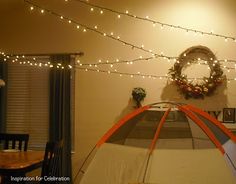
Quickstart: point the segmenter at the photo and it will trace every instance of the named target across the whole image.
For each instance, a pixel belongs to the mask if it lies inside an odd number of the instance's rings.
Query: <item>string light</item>
[[[118,41],[118,40],[124,44],[127,45],[132,46],[132,48],[136,48],[142,50],[146,52],[152,53],[154,51],[150,50],[144,49],[143,48],[129,43],[119,39],[121,38],[118,35],[117,40],[115,37],[111,36],[108,35],[107,37],[111,38]],[[83,27],[86,27],[83,29],[86,30],[85,28],[90,29],[88,30],[94,31],[100,34],[103,34],[104,36],[104,33],[99,31],[95,30],[94,29],[82,24],[78,23],[73,20],[71,20],[72,23],[76,23]],[[50,10],[46,9],[45,10],[45,11],[51,14],[56,16],[60,17],[62,16]],[[174,59],[172,58],[176,59],[176,57],[171,57],[157,54],[153,55],[156,56],[165,58]],[[30,2],[26,0],[24,1],[32,5],[31,2]],[[34,6],[35,6],[40,9],[43,7],[40,7],[34,4]],[[70,19],[66,18],[64,19],[68,20]]]
[[[108,60],[103,62],[100,59],[98,63],[83,63],[85,64],[80,63],[79,66],[84,66],[97,67],[101,65],[107,65],[109,64],[111,68],[116,64],[120,64],[125,63],[130,66],[132,66],[134,62],[143,61],[147,61],[153,59],[153,57],[143,58],[139,58],[141,57],[131,60],[125,60],[113,61],[109,62]],[[236,64],[235,63],[234,67],[228,67],[225,65],[223,65],[223,69],[227,72],[235,71]],[[207,61],[196,59],[198,60],[192,60],[191,62],[197,62],[197,64],[202,65],[208,65],[207,63]],[[167,59],[167,61],[169,64],[171,60],[169,59]],[[210,67],[208,66],[207,69],[210,70]],[[186,64],[190,65],[190,62],[189,62]],[[216,59],[214,62],[218,62]],[[174,62],[176,60],[175,58]],[[177,60],[176,62],[178,62]],[[214,66],[214,63],[213,64]]]
[[[133,44],[121,39],[120,36],[115,37],[114,35],[109,35],[104,32],[100,31],[99,31],[96,29],[88,26],[84,24],[80,23],[79,22],[64,16],[63,19],[66,21],[70,21],[70,23],[76,24],[76,26],[80,25],[79,26],[84,28],[83,31],[83,32],[87,32],[85,31],[89,30],[101,35],[106,36],[106,37],[119,42],[123,44],[123,45],[130,46],[133,50],[134,48],[140,50],[141,50],[145,52],[149,53],[153,55],[163,57],[167,57],[171,58],[171,56],[160,56],[159,54],[155,53],[150,49],[144,49],[144,48]],[[44,8],[45,9],[43,10],[49,14],[53,15],[57,17],[61,18],[62,15],[59,14],[54,11]],[[34,6],[35,8],[42,9],[43,7],[40,6],[28,0],[25,0],[23,1],[31,6]]]
[[[38,67],[45,67],[61,69],[65,69],[65,66],[64,66],[60,63],[53,65],[48,61],[48,62],[37,61],[37,60],[34,56],[33,59],[31,55],[31,57],[15,56],[11,56],[4,54],[1,53],[3,58],[13,62],[13,63],[18,62],[20,63],[18,64],[27,64],[31,66]],[[133,78],[134,77],[138,76],[143,78],[156,79],[170,79],[168,76],[168,74],[162,75],[164,76],[145,74],[141,74],[141,72],[133,73],[118,72],[116,68],[114,71],[97,69],[90,68],[86,68],[75,66],[75,69],[84,69],[87,71],[93,71],[112,74],[117,74],[121,76],[129,76]],[[235,81],[236,77],[234,78],[226,79],[229,81]],[[68,70],[69,69],[73,69],[72,65],[67,65]],[[106,62],[110,64],[111,68],[113,67],[113,63],[112,65],[111,62]],[[234,69],[236,68],[231,68],[226,70],[229,71],[230,69]],[[193,80],[195,79],[197,78],[193,78]],[[79,63],[81,64],[80,61]],[[190,77],[189,79],[191,79]],[[199,77],[198,79],[200,79]],[[43,63],[45,64],[42,64]]]
[[[132,78],[135,77],[141,77],[146,78],[144,77],[151,78],[157,78],[164,79],[164,78],[168,79],[168,77],[166,76],[150,75],[148,74],[134,73],[119,72],[117,71],[103,70],[99,70],[100,73],[115,74],[119,75],[120,77],[124,76],[128,76]],[[98,70],[97,69],[87,68],[80,67],[76,67],[76,69],[94,72],[98,72]]]
[[[236,42],[236,38],[234,37],[221,34],[216,34],[212,29],[210,32],[193,29],[182,26],[166,23],[155,20],[149,18],[149,16],[143,17],[132,14],[131,15],[127,9],[124,13],[119,11],[108,8],[90,3],[83,0],[72,0],[81,3],[94,8],[105,10],[109,12],[121,15],[123,15],[140,20],[149,22],[153,25],[159,24],[163,30],[164,26],[172,29],[176,29],[185,31],[186,33],[190,32],[194,33],[195,37],[198,34],[202,36],[206,35],[211,36],[222,38],[227,42],[230,40]]]
[[[90,68],[79,67],[75,67],[75,69],[76,69],[88,72],[88,71],[92,72],[96,72],[110,74],[115,74],[120,76],[120,77],[124,76],[128,76],[132,78],[136,77],[140,77],[144,79],[146,78],[153,79],[157,79],[161,80],[165,79],[170,80],[172,79],[167,75],[169,74],[163,75],[157,75],[143,74],[139,72],[135,73],[119,72],[117,70],[113,71],[107,70],[101,70]],[[189,81],[196,80],[194,81],[199,80],[203,80],[203,78],[188,78]],[[236,81],[236,77],[235,78],[231,78],[225,80],[229,83],[231,82],[229,81]]]
[[[21,57],[19,56],[14,56],[2,54],[4,62],[5,61],[11,62],[13,63],[17,63],[17,62],[22,65],[22,64],[26,65],[26,64],[30,66],[41,67],[43,66],[49,68],[47,67],[53,68],[64,69],[65,65],[64,67],[61,63],[59,63],[53,65],[49,63],[51,62],[46,63],[46,61],[41,61],[36,59],[36,58],[31,56],[27,57],[23,55]],[[68,68],[71,69],[74,67],[71,65],[67,65]]]
[[[151,49],[144,49],[144,45],[138,46],[134,45],[130,43],[120,39],[120,36],[117,36],[117,38],[113,36],[115,34],[107,35],[106,33],[96,30],[97,26],[96,25],[94,29],[85,25],[79,23],[66,17],[64,19],[71,22],[72,23],[76,24],[77,29],[78,29],[81,27],[79,26],[84,27],[83,32],[86,32],[88,28],[88,30],[93,31],[99,34],[114,40],[119,41],[119,42],[129,46],[132,48],[134,48],[153,54],[151,55],[156,57],[154,58],[161,57],[169,59],[167,60],[174,59],[178,59],[178,57],[164,55],[162,51],[161,54],[154,53]],[[51,14],[58,17],[60,17],[62,16],[50,10],[44,8],[45,10],[46,11]],[[33,4],[27,0],[25,0],[25,2],[38,8],[38,9],[42,9],[43,8],[35,4]],[[229,60],[229,62],[236,62],[235,60]]]

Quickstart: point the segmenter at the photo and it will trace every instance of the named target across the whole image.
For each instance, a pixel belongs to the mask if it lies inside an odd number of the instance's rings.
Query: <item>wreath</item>
[[[196,46],[188,49],[180,55],[178,59],[175,63],[173,67],[169,70],[169,74],[173,82],[179,86],[180,92],[184,95],[186,99],[191,98],[196,98],[194,99],[202,98],[202,100],[205,96],[209,96],[212,95],[216,88],[222,83],[224,79],[223,72],[220,65],[212,51],[206,47],[200,46]],[[187,75],[183,75],[182,73],[182,69],[191,65],[191,64],[195,64],[201,60],[204,60],[205,62],[201,64],[209,65],[208,66],[210,70],[210,74],[209,77],[203,77],[200,82],[197,82],[193,80],[188,79]]]

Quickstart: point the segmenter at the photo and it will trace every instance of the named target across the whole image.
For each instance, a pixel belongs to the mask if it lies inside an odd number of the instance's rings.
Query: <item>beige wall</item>
[[[76,70],[75,125],[75,153],[73,157],[74,172],[76,173],[78,168],[85,156],[100,137],[119,119],[129,112],[133,110],[133,103],[130,98],[132,89],[137,86],[145,88],[147,92],[147,96],[143,104],[147,104],[165,100],[174,100],[194,104],[208,110],[220,110],[224,107],[236,107],[236,83],[234,81],[219,88],[214,96],[205,98],[204,100],[186,100],[176,92],[176,87],[168,84],[166,80],[123,77],[117,75],[92,72],[88,72]],[[64,23],[51,15],[40,15],[37,13],[30,13],[25,5],[19,1],[15,1],[1,0],[0,5],[0,49],[13,53],[42,53],[77,52],[82,51],[86,54],[80,59],[82,63],[94,62],[100,59],[104,60],[127,59],[132,59],[141,56],[149,56],[148,54],[128,47],[97,34],[89,32],[84,33],[75,29],[75,26]],[[62,1],[51,0],[49,4],[46,0],[35,0],[41,4],[45,4],[50,8],[74,18],[83,23],[92,26],[96,25],[107,33],[114,32],[115,35],[119,35],[122,39],[137,45],[145,44],[145,48],[151,49],[158,53],[165,52],[163,53],[172,56],[177,56],[187,48],[196,45],[203,45],[208,47],[215,53],[218,58],[236,59],[236,43],[232,42],[227,43],[222,39],[208,36],[200,37],[190,33],[187,36],[183,31],[177,30],[161,29],[157,25],[154,29],[151,23],[135,20],[122,16],[119,21],[114,14],[106,12],[102,15],[96,12],[90,13],[88,7],[76,3],[66,4]],[[236,14],[236,4],[235,0],[158,0],[126,0],[116,1],[103,0],[94,2],[95,3],[122,11],[128,10],[132,13],[144,17],[147,15],[154,19],[173,24],[206,31],[214,30],[214,32],[232,36],[236,36],[236,28],[235,24]],[[123,64],[115,65],[112,69],[108,67],[103,67],[103,69],[117,70],[123,72],[142,73],[158,75],[165,75],[174,62],[169,63],[161,59],[156,59],[148,62],[143,61],[136,64],[130,65]],[[230,73],[225,72],[228,77],[236,77],[234,70]],[[196,75],[202,71],[196,71]]]

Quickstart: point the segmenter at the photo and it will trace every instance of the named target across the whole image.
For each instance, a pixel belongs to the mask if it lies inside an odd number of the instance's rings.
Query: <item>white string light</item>
[[[168,62],[170,62],[170,60],[177,60],[178,58],[179,57],[172,56],[168,56],[163,54],[163,52],[161,52],[161,54],[154,53],[151,49],[144,49],[144,45],[142,44],[141,46],[137,46],[123,40],[121,40],[119,36],[115,37],[113,31],[110,35],[104,32],[98,31],[96,26],[93,28],[87,26],[75,21],[76,20],[69,19],[68,17],[64,17],[61,15],[50,10],[44,8],[45,11],[53,15],[61,18],[61,17],[70,23],[72,23],[76,24],[76,28],[78,29],[81,27],[83,27],[83,32],[87,32],[87,29],[91,31],[93,31],[101,35],[103,35],[103,37],[107,37],[120,42],[124,45],[127,45],[132,47],[130,48],[135,48],[152,54],[153,57],[149,57],[144,60],[150,60],[154,58],[158,58],[160,57],[166,59],[167,59]],[[39,9],[41,9],[43,8],[27,0],[24,1],[32,6],[31,7],[33,6]],[[230,60],[224,59],[229,62],[233,62],[236,63],[236,60]],[[129,63],[132,61],[120,61],[123,62]],[[210,32],[213,33],[213,31]],[[223,60],[218,60],[221,61]],[[101,64],[103,64],[102,62]]]
[[[115,37],[113,32],[113,34],[108,34],[104,32],[100,31],[97,29],[97,25],[93,28],[91,27],[74,20],[62,15],[61,15],[54,11],[44,8],[43,7],[31,2],[32,1],[26,0],[23,1],[28,4],[32,7],[33,5],[34,9],[32,10],[36,9],[40,9],[38,10],[44,9],[44,12],[48,12],[47,13],[55,16],[61,19],[62,16],[63,18],[63,20],[68,22],[72,24],[75,24],[77,29],[78,29],[81,27],[83,28],[83,32],[86,32],[87,30],[92,31],[98,34],[103,36],[104,37],[109,38],[111,39],[119,42],[126,46],[128,46],[133,49],[137,49],[143,51],[147,53],[152,54],[152,56],[170,58],[175,58],[175,57],[164,55],[163,55],[153,52],[153,50],[149,49],[145,49],[142,44],[142,46],[138,46],[126,41],[121,39],[120,36]]]
[[[167,76],[169,75],[167,74],[163,75],[143,74],[140,72],[134,73],[120,72],[116,69],[113,70],[115,71],[98,69],[79,67],[78,66],[72,67],[74,66],[70,65],[63,66],[61,63],[53,64],[49,61],[42,61],[38,60],[34,57],[18,56],[13,56],[7,55],[3,52],[0,52],[0,55],[5,63],[6,62],[18,63],[22,65],[26,65],[34,67],[39,67],[39,68],[43,67],[50,68],[62,69],[62,70],[66,68],[71,69],[77,69],[87,71],[104,73],[111,74],[117,74],[121,77],[124,76],[128,76],[132,78],[137,77],[153,79],[161,79],[159,80],[166,79],[171,80],[171,78]],[[234,78],[232,78],[226,79],[229,84],[230,82],[231,81],[236,81],[236,77]],[[189,80],[198,80],[202,78],[200,78],[189,78]],[[76,60],[78,61],[76,62],[81,64],[80,61]],[[236,69],[234,68],[229,68],[234,70]],[[230,69],[226,67],[228,71]]]
[[[18,64],[22,65],[26,65],[40,67],[55,68],[60,69],[64,69],[66,68],[71,69],[74,67],[71,65],[64,65],[64,66],[60,63],[52,64],[52,63],[48,61],[49,62],[38,60],[34,57],[30,56],[30,57],[23,56],[25,55],[19,56],[13,56],[7,55],[2,52],[0,52],[0,57],[1,59],[1,54],[4,62],[20,63]]]
[[[79,23],[66,17],[65,18],[63,17],[66,20],[71,22],[68,23],[73,23],[78,25],[82,27],[84,27],[84,29],[82,30],[86,31],[86,29],[93,31],[94,31],[99,34],[104,36],[104,33],[105,35],[105,36],[111,38],[111,39],[119,41],[123,43],[124,45],[128,45],[132,47],[132,48],[136,48],[144,51],[150,53],[154,54],[155,57],[160,57],[167,58],[168,60],[172,59],[176,60],[177,57],[173,57],[165,56],[162,54],[157,54],[153,53],[153,51],[152,50],[148,50],[143,48],[144,46],[139,47],[135,45],[129,43],[119,39],[121,38],[118,35],[117,40],[115,37],[108,35],[107,34],[100,31],[97,31],[97,30],[87,26]],[[44,11],[51,14],[56,16],[60,18],[62,16],[50,10],[46,9],[44,9]],[[30,4],[39,9],[41,9],[43,8],[37,5],[33,4],[30,2],[26,0],[24,1],[28,3],[29,4]]]
[[[95,72],[109,74],[115,74],[121,76],[119,77],[126,76],[133,78],[136,77],[140,77],[144,79],[146,78],[151,79],[156,79],[163,80],[161,79],[174,80],[172,79],[167,75],[169,74],[163,75],[159,75],[147,74],[143,74],[139,72],[135,73],[121,72],[116,71],[118,70],[114,71],[106,70],[100,70],[91,68],[78,67],[78,66],[74,68],[76,69],[88,72],[88,71],[91,72]],[[231,80],[236,82],[236,76],[235,78],[231,78],[225,79],[229,84]],[[191,81],[194,80],[203,80],[203,78],[189,78],[187,79]]]
[[[168,79],[169,77],[165,75],[162,76],[158,75],[142,74],[140,72],[138,73],[134,73],[120,72],[116,71],[104,70],[99,70],[90,68],[78,67],[74,67],[77,69],[82,70],[88,72],[86,71],[96,72],[110,74],[116,74],[120,76],[120,77],[124,76],[128,76],[132,78],[135,77],[139,77],[146,78],[144,77],[155,79],[153,78],[166,79],[164,78]]]
[[[228,42],[230,40],[236,42],[236,37],[229,36],[221,34],[217,34],[212,31],[214,30],[212,30],[209,32],[199,30],[185,27],[177,25],[171,24],[166,23],[151,19],[150,18],[149,16],[143,17],[137,16],[129,13],[128,9],[124,12],[122,12],[108,8],[90,3],[86,1],[82,0],[72,0],[74,1],[85,4],[85,5],[95,8],[99,10],[102,9],[103,12],[105,10],[112,13],[118,14],[119,17],[118,18],[122,15],[124,15],[138,20],[147,21],[151,23],[152,23],[153,27],[156,27],[157,23],[161,27],[159,28],[164,29],[164,27],[168,27],[172,29],[176,29],[185,31],[187,33],[191,32],[194,33],[195,37],[198,34],[202,36],[205,35],[218,37],[223,38],[225,42]]]
[[[129,65],[133,65],[135,62],[142,61],[147,61],[153,59],[154,59],[154,57],[150,57],[142,58],[144,57],[140,57],[135,59],[129,60],[123,60],[115,59],[115,61],[111,61],[107,60],[103,62],[100,60],[99,59],[97,63],[81,63],[80,59],[79,61],[78,59],[76,65],[83,66],[95,67],[96,68],[101,65],[108,65],[112,68],[117,64],[121,64],[125,63]],[[0,52],[0,54],[3,56],[3,60],[6,61],[8,60],[13,62],[20,62],[20,64],[28,64],[32,66],[34,65],[35,66],[39,65],[41,68],[42,66],[49,67],[54,67],[54,65],[52,65],[51,66],[49,61],[47,64],[40,64],[39,61],[36,61],[36,58],[31,56],[32,57],[25,57],[24,55],[20,56],[13,56],[7,55],[3,52]],[[224,70],[228,72],[235,71],[236,67],[236,64],[234,64],[234,67],[227,67],[224,63],[223,68]],[[197,60],[193,60],[198,62],[198,64],[207,65],[207,61],[205,61],[202,59],[198,58]],[[57,63],[57,65],[55,65],[57,68],[64,68],[61,63]],[[70,65],[67,65],[68,68],[74,68]],[[231,60],[221,60],[225,62],[227,61],[228,62]],[[219,60],[215,60],[214,62],[219,62]],[[176,59],[172,60],[176,62]],[[57,67],[58,64],[59,67]],[[210,69],[209,66],[208,69]],[[31,61],[28,60],[33,60]]]

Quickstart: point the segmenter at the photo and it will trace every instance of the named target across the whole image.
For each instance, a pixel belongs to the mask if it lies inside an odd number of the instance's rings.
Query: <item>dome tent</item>
[[[107,132],[98,142],[87,158],[80,170],[79,176],[81,184],[92,184],[96,183],[111,184],[152,183],[169,184],[174,183],[187,184],[191,183],[198,184],[220,184],[224,183],[231,184],[236,184],[236,137],[224,126],[218,121],[205,112],[193,106],[168,102],[162,102],[149,105],[140,108],[124,117]]]

